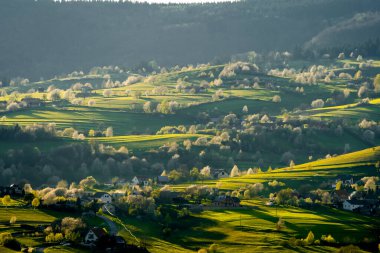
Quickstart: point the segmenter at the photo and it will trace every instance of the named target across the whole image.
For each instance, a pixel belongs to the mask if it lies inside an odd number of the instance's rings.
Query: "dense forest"
[[[194,5],[167,5],[94,1],[56,2],[49,0],[2,0],[0,4],[0,46],[1,50],[0,65],[0,76],[3,81],[19,76],[35,79],[50,77],[56,74],[67,73],[80,69],[86,71],[92,67],[112,64],[130,67],[141,62],[153,60],[164,66],[204,62],[212,59],[217,62],[230,55],[253,50],[258,51],[297,50],[301,48],[312,49],[314,54],[317,48],[344,47],[354,48],[362,45],[371,39],[375,40],[380,32],[379,18],[380,2],[369,0],[339,0],[335,1],[321,0],[273,1],[253,0],[229,3]],[[380,50],[376,47],[369,50],[361,50],[377,54]]]

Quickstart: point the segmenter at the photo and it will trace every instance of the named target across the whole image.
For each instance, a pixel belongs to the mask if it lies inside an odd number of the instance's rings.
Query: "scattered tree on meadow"
[[[280,103],[281,101],[281,97],[279,95],[275,95],[274,97],[273,95],[272,101],[276,103]]]
[[[113,126],[112,128],[111,126],[107,128],[105,132],[105,136],[108,137],[113,137]]]
[[[68,101],[74,99],[75,97],[75,93],[71,90],[73,89],[66,89],[68,90],[64,91],[63,95],[63,99],[68,100]]]
[[[111,97],[113,95],[113,91],[110,89],[107,89],[103,90],[103,96],[106,97]]]
[[[12,225],[16,223],[17,219],[17,217],[13,215],[14,216],[11,216],[9,223]]]
[[[20,109],[20,107],[18,103],[16,102],[12,102],[8,104],[6,108],[7,111],[15,111],[19,109]]]
[[[315,238],[313,233],[314,232],[310,231],[304,241],[305,241],[307,245],[310,245],[314,243],[314,238]]]
[[[153,109],[152,103],[149,101],[148,101],[144,103],[143,108],[144,112],[149,113],[153,112],[152,111],[152,107]]]
[[[240,175],[240,173],[239,169],[237,165],[234,165],[230,173],[230,177],[236,177]]]
[[[96,103],[97,102],[93,99],[90,99],[88,102],[88,106],[94,106]]]
[[[59,89],[54,89],[48,93],[47,98],[52,101],[56,101],[61,99],[61,90]]]
[[[211,170],[210,166],[205,166],[205,167],[201,169],[200,174],[202,177],[203,178],[209,178],[211,175]]]
[[[350,90],[347,88],[346,87],[343,91],[344,98],[348,98],[350,94]]]
[[[358,79],[362,78],[362,71],[360,70],[358,70],[355,74],[353,78],[355,79],[353,80],[360,80]]]
[[[324,107],[324,101],[321,99],[317,99],[313,101],[312,100],[311,107],[314,108],[320,108]]]
[[[39,207],[40,203],[40,202],[39,198],[35,198],[31,201],[33,202],[31,203],[34,209]]]
[[[193,180],[197,180],[199,177],[200,173],[198,169],[199,168],[194,167],[190,172],[190,176]]]
[[[380,92],[380,74],[377,74],[374,79],[373,86],[374,86],[374,90],[377,94],[378,93]]]
[[[358,93],[357,93],[359,98],[362,98],[365,94],[366,92],[367,94],[367,88],[365,86],[361,86],[358,91]]]
[[[7,207],[9,207],[7,206],[11,203],[11,199],[10,195],[5,195],[2,199],[2,204]]]
[[[285,228],[285,223],[281,217],[280,217],[276,224],[276,230],[280,231]]]
[[[95,178],[91,176],[88,176],[88,177],[80,181],[79,185],[82,187],[88,188],[92,188],[96,183],[97,185],[97,182]]]

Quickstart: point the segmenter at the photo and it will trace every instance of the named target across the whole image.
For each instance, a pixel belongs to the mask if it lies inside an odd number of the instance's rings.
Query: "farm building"
[[[364,201],[358,200],[347,200],[343,202],[343,208],[344,210],[353,211],[355,209],[359,208],[364,207],[365,203]]]
[[[33,107],[39,107],[43,105],[43,101],[40,99],[38,98],[26,97],[21,100],[21,103],[22,101],[25,105],[25,106],[30,108]]]
[[[107,233],[103,228],[99,228],[95,227],[96,228],[89,229],[89,230],[86,234],[84,238],[84,242],[87,244],[92,244],[96,242],[102,237],[107,235]]]
[[[144,176],[135,176],[132,180],[132,184],[135,185],[145,186],[149,186],[150,184],[149,178]]]
[[[0,196],[8,195],[13,196],[21,196],[25,195],[25,191],[18,185],[14,184],[12,184],[8,187],[4,187],[0,186]]]
[[[169,181],[169,180],[168,176],[158,176],[157,179],[157,183],[162,184],[168,183]]]
[[[213,206],[222,207],[240,207],[240,199],[236,197],[232,197],[223,195],[221,196],[216,197],[214,201],[213,202]]]
[[[214,179],[227,178],[229,177],[229,174],[225,171],[222,169],[217,169],[219,170],[214,170],[213,173],[213,177]]]
[[[104,203],[107,204],[112,202],[112,198],[111,195],[105,192],[99,192],[95,193],[93,197],[100,203]]]

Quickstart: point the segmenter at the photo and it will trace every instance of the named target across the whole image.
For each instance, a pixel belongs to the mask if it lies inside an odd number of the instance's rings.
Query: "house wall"
[[[86,243],[95,242],[97,239],[96,235],[91,231],[89,231],[86,235],[85,237],[85,241]]]

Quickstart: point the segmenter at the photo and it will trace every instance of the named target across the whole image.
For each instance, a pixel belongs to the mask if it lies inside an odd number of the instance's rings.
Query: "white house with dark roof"
[[[98,192],[96,193],[95,193],[93,197],[100,203],[107,204],[112,203],[112,199],[111,195],[106,192]]]
[[[132,179],[132,183],[133,185],[148,186],[150,185],[149,178],[144,176],[136,176]]]
[[[229,176],[229,175],[226,171],[222,169],[217,169],[219,170],[214,170],[213,173],[213,178],[217,179],[224,178],[228,178]]]
[[[364,207],[364,202],[360,200],[345,200],[343,203],[343,208],[344,210],[353,211],[355,209],[359,208]]]
[[[84,242],[87,244],[94,244],[99,239],[107,234],[107,233],[104,229],[94,227],[96,228],[93,228],[89,229],[84,238]]]

